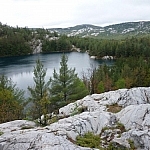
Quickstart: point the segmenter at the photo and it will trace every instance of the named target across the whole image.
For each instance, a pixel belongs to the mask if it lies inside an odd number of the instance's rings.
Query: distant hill
[[[150,34],[150,21],[142,21],[138,22],[129,22],[117,24],[115,24],[103,27],[97,26],[96,26],[89,24],[78,25],[73,27],[65,28],[55,28],[47,29],[50,31],[54,31],[61,35],[61,34],[65,34],[69,36],[74,36],[87,37],[104,38],[120,38],[130,36],[134,36],[145,35]]]

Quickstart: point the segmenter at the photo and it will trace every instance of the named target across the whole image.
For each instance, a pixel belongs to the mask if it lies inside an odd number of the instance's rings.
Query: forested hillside
[[[52,33],[45,29],[31,29],[24,27],[26,28],[15,27],[11,27],[7,25],[0,23],[0,57],[11,56],[27,55],[32,54],[39,52],[41,52],[42,41],[45,39],[53,37],[55,37],[58,35],[54,32]]]
[[[91,36],[87,37],[77,36],[78,35],[71,36],[63,32],[58,32],[58,30],[53,29],[29,28],[11,27],[7,25],[0,24],[0,57],[11,56],[27,55],[31,54],[40,53],[61,52],[70,51],[74,48],[74,50],[79,47],[82,52],[88,51],[89,55],[97,56],[98,59],[104,56],[109,55],[119,58],[120,57],[139,56],[150,57],[150,43],[149,26],[149,22],[139,22],[135,23],[126,23],[104,27],[116,31],[112,34],[108,34],[107,39],[102,39],[104,38],[99,39],[91,38]],[[76,26],[77,30],[81,30],[82,27],[87,28],[94,32],[97,30],[97,26],[88,25]],[[121,34],[124,31],[131,27],[135,29],[134,32],[125,32],[131,35],[125,34]],[[140,36],[135,35],[135,31],[140,34]],[[124,37],[122,39],[120,36],[120,34]],[[68,29],[72,30],[75,28],[70,28]],[[114,33],[119,33],[118,35]],[[70,32],[67,30],[66,28],[67,32]]]
[[[68,36],[73,36],[86,37],[90,37],[100,39],[118,39],[130,37],[135,36],[142,36],[150,33],[150,21],[141,21],[137,22],[128,22],[117,24],[115,24],[103,27],[97,26],[96,26],[89,24],[78,25],[73,27],[65,28],[59,28],[49,29],[49,31],[55,31],[59,34],[64,34]]]
[[[137,57],[143,56],[144,57],[150,57],[150,37],[148,34],[147,36],[141,37],[135,37],[122,39],[118,40],[110,39],[109,40],[103,39],[83,38],[75,37],[69,38],[71,39],[71,43],[82,50],[83,51],[88,51],[89,53],[89,55],[93,55],[98,57],[99,58],[100,58],[107,55],[116,57],[117,58],[124,57],[128,57],[132,56]]]

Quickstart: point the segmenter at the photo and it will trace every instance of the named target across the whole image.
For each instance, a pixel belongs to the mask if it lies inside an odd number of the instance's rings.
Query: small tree
[[[100,81],[98,85],[98,91],[99,93],[103,93],[105,90],[103,81]]]
[[[63,54],[61,60],[60,65],[61,65],[59,70],[59,74],[57,73],[55,69],[54,68],[53,78],[51,78],[51,85],[50,92],[52,97],[51,98],[54,109],[56,109],[63,106],[69,102],[73,100],[76,100],[83,97],[88,94],[88,92],[82,81],[78,78],[76,72],[75,74],[75,69],[69,69],[67,65],[68,58],[67,56]]]
[[[90,68],[87,69],[87,73],[83,71],[82,74],[82,79],[88,90],[90,95],[96,93],[97,93],[98,78],[97,73],[98,71],[96,67],[92,64],[91,63]]]
[[[40,60],[38,59],[36,62],[36,66],[34,68],[34,76],[33,78],[34,82],[34,86],[32,87],[28,87],[29,93],[30,91],[31,97],[28,99],[32,102],[33,106],[32,104],[32,108],[31,110],[33,114],[32,113],[32,118],[35,119],[39,118],[40,119],[40,123],[42,123],[41,120],[41,115],[46,115],[48,112],[48,106],[50,102],[49,96],[48,93],[49,86],[50,82],[48,81],[47,83],[45,80],[46,73],[46,69],[44,69],[44,67]],[[43,123],[46,124],[46,122]]]
[[[0,123],[5,123],[3,122],[11,121],[17,119],[22,119],[23,117],[23,105],[25,101],[24,96],[24,91],[17,88],[16,86],[17,85],[13,83],[12,80],[7,78],[7,77],[3,75],[1,76],[0,77]]]
[[[114,84],[116,84],[116,88],[119,89],[125,88],[126,87],[125,82],[126,81],[122,78],[120,79],[118,79],[116,83]]]

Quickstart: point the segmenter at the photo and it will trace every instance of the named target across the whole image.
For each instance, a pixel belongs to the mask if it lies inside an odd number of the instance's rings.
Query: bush
[[[116,128],[120,129],[122,133],[125,132],[126,132],[125,126],[121,123],[117,122],[117,127]]]
[[[109,105],[107,105],[108,111],[108,112],[117,113],[122,110],[122,107],[120,106],[116,103],[115,104]]]
[[[84,135],[82,136],[77,136],[76,140],[76,144],[83,147],[98,148],[100,148],[100,139],[99,135],[94,135],[93,133],[89,132]]]

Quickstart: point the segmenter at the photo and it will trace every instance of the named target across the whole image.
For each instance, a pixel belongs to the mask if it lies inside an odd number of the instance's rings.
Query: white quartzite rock
[[[125,127],[127,131],[123,133],[120,138],[114,137],[113,141],[118,143],[124,146],[129,147],[128,139],[133,140],[136,147],[140,150],[150,150],[150,88],[140,87],[142,88],[124,89],[107,92],[100,94],[95,94],[87,96],[84,98],[68,105],[64,107],[59,110],[60,115],[66,116],[70,116],[70,117],[62,119],[57,122],[45,127],[35,127],[35,123],[23,120],[18,120],[2,124],[0,124],[0,131],[4,133],[0,137],[0,150],[93,150],[90,148],[85,148],[78,146],[71,141],[76,141],[76,136],[83,135],[88,132],[92,132],[95,134],[100,134],[103,127],[113,127],[117,121],[121,122]],[[107,105],[111,105],[116,103],[124,108],[121,111],[115,114],[107,112]],[[72,116],[75,111],[82,107],[87,109],[83,113]],[[23,127],[30,128],[32,129],[23,129]]]

